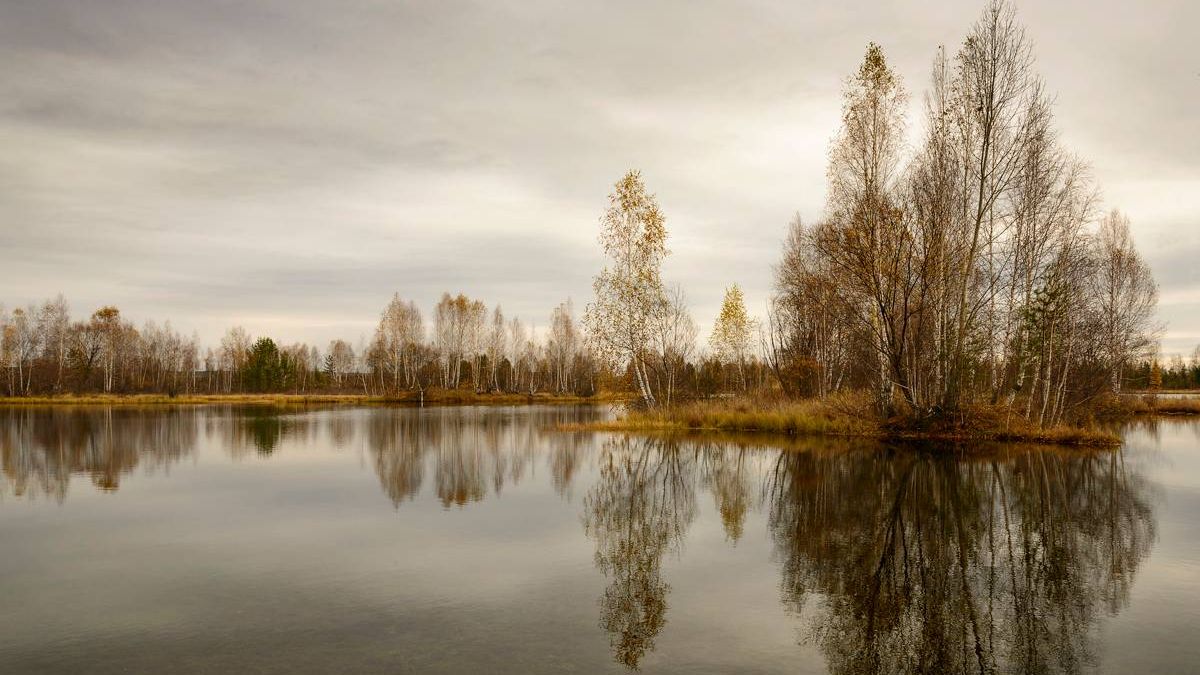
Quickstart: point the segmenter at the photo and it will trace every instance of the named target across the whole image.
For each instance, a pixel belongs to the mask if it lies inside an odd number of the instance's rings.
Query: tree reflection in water
[[[742,536],[747,513],[754,504],[756,491],[751,483],[755,477],[748,466],[751,450],[738,444],[700,444],[702,463],[702,481],[711,492],[728,540],[736,544]]]
[[[804,639],[820,648],[832,672],[1074,672],[1090,663],[1098,619],[1125,608],[1135,574],[1156,539],[1150,487],[1124,460],[1124,453],[1007,448],[968,457],[829,440],[813,441],[784,450],[751,446],[744,438],[676,439],[620,437],[554,431],[556,424],[593,419],[597,409],[392,409],[267,412],[228,408],[167,408],[150,411],[118,408],[0,408],[0,493],[65,499],[72,475],[86,474],[99,489],[113,490],[136,468],[164,469],[194,453],[201,434],[235,458],[271,455],[296,444],[362,449],[388,498],[397,508],[429,485],[443,506],[466,506],[519,482],[545,466],[556,494],[568,499],[576,476],[596,470],[582,503],[584,531],[594,545],[594,563],[606,582],[599,614],[617,662],[637,669],[667,623],[671,587],[661,569],[667,553],[681,554],[686,534],[698,513],[698,489],[709,490],[730,544],[741,542],[749,514],[761,509],[780,564],[783,605],[802,618]],[[1153,435],[1156,426],[1133,431]]]
[[[432,473],[435,491],[443,506],[462,506],[482,500],[489,494],[500,495],[506,485],[518,483],[533,471],[538,460],[544,457],[548,464],[555,489],[561,496],[567,494],[581,459],[581,446],[592,434],[555,431],[560,423],[588,421],[596,416],[594,409],[564,407],[547,409],[533,408],[516,413],[502,409],[460,408],[438,408],[421,411],[407,410],[374,410],[367,421],[367,444],[383,489],[395,506],[413,498],[420,490],[427,474]]]
[[[0,494],[10,491],[17,496],[34,497],[42,494],[61,502],[66,498],[72,474],[87,474],[98,489],[116,491],[123,477],[140,465],[149,470],[164,469],[194,452],[198,430],[196,409],[190,408],[173,408],[150,415],[136,409],[0,407],[0,457],[4,478]]]
[[[1133,576],[1154,541],[1154,518],[1143,480],[1127,471],[1121,452],[1069,453],[1043,449],[1009,449],[986,459],[962,459],[906,450],[782,454],[769,481],[769,525],[782,561],[784,603],[798,612],[810,598],[815,603],[810,637],[821,647],[831,671],[841,673],[914,672],[1076,672],[1090,661],[1090,637],[1100,609],[1115,614],[1127,600]]]
[[[748,513],[762,502],[781,565],[783,603],[804,620],[804,638],[820,647],[832,673],[924,672],[1077,672],[1089,663],[1098,615],[1119,612],[1127,602],[1133,578],[1155,539],[1155,523],[1147,484],[1125,466],[1122,452],[1063,452],[1041,448],[1006,448],[970,456],[822,441],[807,449],[753,451],[740,444],[619,437],[606,441],[599,455],[599,477],[585,499],[584,530],[595,541],[595,565],[608,581],[601,601],[600,624],[609,634],[615,660],[636,670],[666,624],[670,586],[661,571],[665,554],[681,551],[686,532],[696,516],[696,486],[710,489],[729,541],[738,542]],[[765,476],[753,467],[774,456]]]
[[[272,454],[284,436],[284,424],[282,418],[277,414],[258,412],[245,417],[241,427],[247,434],[258,454],[265,457]]]
[[[694,478],[696,463],[696,451],[673,442],[618,437],[605,441],[599,456],[600,477],[585,498],[585,530],[596,542],[595,564],[609,581],[601,601],[601,626],[609,633],[616,660],[635,669],[646,652],[653,649],[655,640],[666,621],[667,595],[671,587],[662,579],[661,568],[664,555],[669,551],[679,551],[685,534],[696,513]]]
[[[65,499],[72,475],[88,474],[98,488],[116,491],[122,478],[139,467],[167,467],[194,452],[201,433],[235,459],[273,456],[283,444],[332,447],[339,450],[355,447],[355,438],[361,433],[383,490],[396,507],[417,494],[430,474],[438,497],[445,506],[462,505],[481,500],[489,493],[499,495],[506,484],[515,484],[531,473],[537,460],[545,456],[557,493],[566,495],[579,465],[583,446],[590,447],[592,434],[556,432],[559,423],[585,422],[598,416],[596,409],[563,407],[522,409],[476,408],[329,410],[239,406],[141,408],[125,407],[0,407],[0,468],[3,472],[0,495],[10,492],[18,496],[48,495],[60,501]]]

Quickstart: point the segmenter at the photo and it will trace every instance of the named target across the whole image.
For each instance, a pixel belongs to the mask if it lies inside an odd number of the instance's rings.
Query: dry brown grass
[[[1168,415],[1173,416],[1187,416],[1200,415],[1200,397],[1156,396],[1145,394],[1128,394],[1121,396],[1110,396],[1097,400],[1091,407],[1091,412],[1097,419],[1118,419],[1136,416]]]
[[[863,418],[846,413],[846,408],[857,408],[860,404],[849,397],[841,397],[837,400],[819,401],[813,400],[791,401],[752,401],[745,399],[726,399],[690,402],[666,408],[647,410],[633,410],[616,419],[581,426],[595,430],[626,431],[714,431],[768,433],[790,435],[855,436],[869,434],[873,425],[863,423]]]
[[[1129,397],[1123,400],[1131,411],[1138,414],[1183,415],[1200,415],[1200,398],[1166,397],[1144,396],[1142,397]]]
[[[571,430],[583,429],[630,432],[670,432],[703,431],[774,434],[790,436],[855,436],[890,440],[941,441],[954,443],[990,441],[1079,446],[1106,447],[1120,444],[1120,438],[1111,432],[1089,427],[1062,426],[1043,428],[1025,421],[1023,417],[1001,408],[975,408],[957,417],[917,422],[909,418],[878,419],[865,396],[858,394],[841,394],[824,400],[778,401],[756,401],[744,399],[726,399],[688,403],[663,409],[630,411],[614,420],[571,426]]]
[[[1200,415],[1200,398],[1178,398],[1174,397],[1168,398],[1159,397],[1152,405],[1152,410],[1155,414],[1178,415]]]

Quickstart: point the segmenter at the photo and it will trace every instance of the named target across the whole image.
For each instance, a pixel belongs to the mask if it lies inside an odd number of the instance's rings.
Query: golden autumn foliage
[[[661,278],[661,265],[667,253],[665,219],[654,196],[647,191],[638,171],[630,171],[618,181],[609,197],[609,205],[601,219],[600,243],[610,263],[593,279],[594,299],[587,307],[584,320],[595,353],[615,370],[632,369],[639,393],[645,402],[652,405],[655,399],[647,370],[647,351],[653,340],[657,324],[661,321],[667,302]]]

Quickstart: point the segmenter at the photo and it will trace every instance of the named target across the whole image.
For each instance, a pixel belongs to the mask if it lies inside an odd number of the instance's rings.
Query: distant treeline
[[[480,393],[549,393],[588,397],[601,389],[628,390],[628,375],[605,368],[593,355],[581,333],[569,300],[552,309],[548,327],[540,337],[518,318],[507,319],[499,306],[490,309],[481,301],[445,293],[427,321],[414,302],[394,296],[383,310],[372,341],[356,346],[340,338],[321,348],[304,343],[281,344],[269,337],[254,338],[241,326],[230,328],[217,346],[203,347],[195,336],[183,335],[168,323],[148,322],[138,329],[113,306],[102,307],[83,319],[74,319],[63,296],[0,314],[0,391],[9,396],[99,393],[213,394],[259,392],[391,394],[464,389]],[[757,361],[744,373],[714,357],[704,357],[670,372],[673,387],[692,396],[710,396],[747,377],[747,386],[766,386],[770,373]]]
[[[599,374],[579,336],[569,301],[554,309],[548,334],[540,340],[518,319],[506,320],[499,306],[490,312],[481,301],[446,294],[434,308],[432,326],[428,327],[417,306],[396,296],[387,304],[371,342],[356,347],[344,339],[333,340],[322,349],[305,343],[280,344],[269,337],[254,338],[241,326],[230,328],[217,346],[205,347],[166,324],[148,322],[139,330],[114,307],[102,307],[83,320],[73,320],[62,297],[0,315],[0,361],[4,369],[4,390],[11,396],[63,393],[149,393],[352,392],[376,395],[433,388],[532,393],[549,392],[587,396],[596,392]]]
[[[1172,356],[1161,363],[1157,360],[1148,360],[1142,361],[1132,368],[1126,382],[1130,389],[1147,391],[1162,390],[1200,390],[1200,346],[1197,346],[1188,359],[1178,354]]]

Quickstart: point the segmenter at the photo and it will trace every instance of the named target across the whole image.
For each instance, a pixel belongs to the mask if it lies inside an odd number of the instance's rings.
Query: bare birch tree
[[[649,406],[655,405],[656,399],[651,387],[646,365],[657,324],[661,319],[665,302],[660,267],[667,253],[665,219],[654,196],[647,191],[638,172],[630,171],[618,182],[609,198],[609,206],[601,220],[600,242],[610,262],[595,278],[593,285],[595,296],[585,313],[585,324],[596,355],[617,370],[631,369],[642,401]]]
[[[576,353],[578,349],[578,337],[574,321],[573,303],[569,299],[554,308],[551,316],[549,333],[547,341],[547,355],[553,374],[554,389],[560,393],[566,393],[572,390],[574,385],[572,370]]]
[[[689,311],[686,295],[681,287],[673,286],[667,293],[667,299],[662,319],[659,323],[656,341],[655,357],[657,362],[654,367],[659,383],[658,389],[664,405],[671,405],[676,398],[684,372],[695,353],[698,328]]]
[[[914,240],[906,228],[905,215],[898,201],[897,189],[905,123],[906,92],[888,64],[879,46],[871,43],[857,73],[848,80],[844,96],[842,128],[831,149],[829,169],[828,218],[814,233],[813,241],[833,267],[862,324],[873,337],[878,364],[877,395],[881,409],[890,410],[894,387],[898,389],[913,407],[920,407],[910,382],[905,350],[914,309],[911,301],[916,289],[914,269]]]
[[[1132,360],[1139,357],[1145,358],[1155,343],[1156,332],[1152,322],[1157,300],[1157,286],[1147,265],[1138,253],[1131,237],[1128,218],[1115,208],[1102,220],[1096,239],[1095,253],[1097,270],[1093,276],[1090,291],[1099,309],[1104,355],[1112,393],[1121,393],[1125,369]]]

